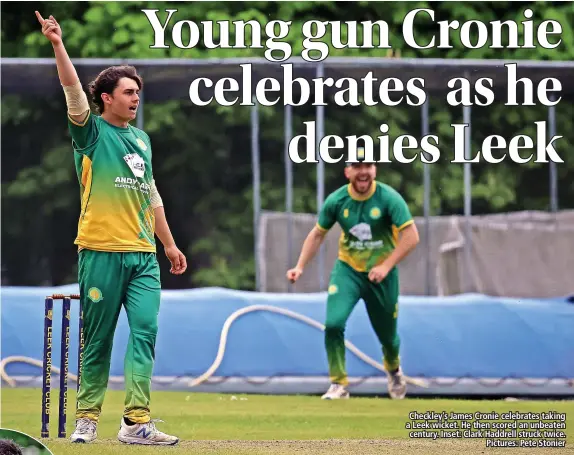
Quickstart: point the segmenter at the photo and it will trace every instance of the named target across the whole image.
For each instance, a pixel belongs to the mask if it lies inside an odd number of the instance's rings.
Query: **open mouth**
[[[131,111],[135,113],[137,110],[137,106],[132,106],[128,109]]]
[[[357,181],[360,182],[368,182],[369,180],[369,176],[359,176],[358,178],[357,176]]]

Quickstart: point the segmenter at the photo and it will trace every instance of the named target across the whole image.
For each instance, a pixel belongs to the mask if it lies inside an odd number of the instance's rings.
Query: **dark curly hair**
[[[16,443],[11,440],[4,439],[0,439],[0,455],[22,455],[22,452],[20,448]]]
[[[112,94],[113,91],[117,86],[119,80],[125,77],[134,80],[141,91],[143,87],[143,80],[136,70],[133,66],[112,66],[99,73],[95,80],[89,84],[89,90],[93,102],[101,115],[104,111],[104,103],[101,97],[102,93]]]

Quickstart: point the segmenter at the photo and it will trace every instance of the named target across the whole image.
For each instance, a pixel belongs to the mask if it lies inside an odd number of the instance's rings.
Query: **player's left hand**
[[[382,282],[386,277],[390,271],[390,268],[384,263],[377,265],[370,270],[368,277],[371,282],[378,283]]]
[[[186,271],[187,267],[186,259],[182,252],[178,248],[174,245],[165,248],[165,253],[171,264],[170,274],[180,275]]]

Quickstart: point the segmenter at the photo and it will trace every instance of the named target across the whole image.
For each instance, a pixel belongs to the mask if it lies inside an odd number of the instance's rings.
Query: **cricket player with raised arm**
[[[150,139],[145,132],[128,124],[136,117],[143,81],[132,66],[108,67],[90,84],[90,92],[100,115],[92,113],[75,69],[64,47],[61,28],[53,15],[45,19],[36,11],[44,35],[52,43],[59,77],[66,98],[68,127],[71,134],[76,170],[81,192],[81,208],[75,242],[78,247],[78,276],[84,315],[84,346],[81,382],[77,398],[76,428],[71,437],[71,442],[88,443],[96,439],[98,422],[108,383],[113,338],[121,308],[125,308],[131,330],[124,365],[126,397],[118,438],[123,443],[153,445],[175,445],[179,439],[158,430],[150,416],[151,379],[154,362],[161,289],[160,271],[156,255],[155,233],[160,238],[171,265],[170,273],[180,275],[187,269],[186,259],[176,245],[167,223],[161,198],[155,185],[152,170],[152,152]]]
[[[295,283],[303,272],[305,266],[317,253],[328,231],[336,222],[342,227],[342,233],[339,242],[338,258],[331,273],[328,290],[325,331],[325,343],[331,386],[321,399],[345,399],[349,396],[345,357],[344,334],[346,323],[357,302],[362,298],[365,303],[370,322],[382,346],[383,364],[387,373],[389,395],[394,399],[403,399],[406,393],[406,382],[401,370],[399,353],[400,339],[397,330],[399,283],[397,264],[413,250],[419,241],[418,232],[406,202],[398,192],[386,184],[376,181],[376,167],[374,163],[364,162],[364,149],[359,148],[357,154],[359,163],[347,163],[344,172],[349,182],[329,195],[320,211],[318,222],[305,239],[297,265],[287,272],[287,279]]]

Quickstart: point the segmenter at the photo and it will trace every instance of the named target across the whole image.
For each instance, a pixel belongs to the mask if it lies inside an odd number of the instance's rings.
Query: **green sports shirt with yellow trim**
[[[137,251],[142,252],[156,252],[155,233],[155,217],[150,201],[153,176],[152,171],[152,152],[150,138],[145,132],[130,125],[124,128],[112,125],[101,117],[88,112],[86,119],[81,123],[76,122],[68,116],[68,125],[72,138],[76,171],[80,186],[81,206],[77,236],[74,243],[81,249],[85,248],[98,251],[121,252]]]
[[[395,190],[386,184],[374,180],[371,190],[363,198],[351,194],[351,184],[344,185],[329,195],[320,211],[316,228],[326,232],[337,222],[340,226],[342,231],[339,241],[338,258],[359,272],[367,272],[373,267],[383,262],[393,251],[397,243],[399,231],[414,223],[411,213],[403,197]]]

